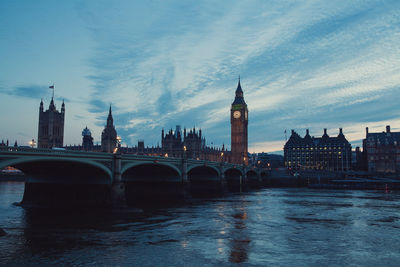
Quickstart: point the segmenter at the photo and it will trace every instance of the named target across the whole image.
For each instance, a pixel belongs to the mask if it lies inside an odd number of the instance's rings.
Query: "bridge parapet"
[[[43,155],[43,154],[56,156],[57,155],[76,155],[80,157],[82,157],[86,156],[91,158],[93,157],[112,158],[113,154],[110,153],[98,152],[76,151],[63,149],[48,149],[38,148],[18,147],[0,147],[0,153],[21,154],[26,154]]]

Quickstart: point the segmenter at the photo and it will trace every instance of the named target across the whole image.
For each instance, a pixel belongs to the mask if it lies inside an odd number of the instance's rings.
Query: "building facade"
[[[284,146],[284,161],[285,167],[294,170],[307,170],[311,169],[314,170],[337,171],[346,171],[351,168],[352,156],[351,146],[345,137],[342,131],[340,127],[338,137],[329,137],[327,133],[327,129],[324,129],[324,133],[322,137],[311,137],[307,128],[305,137],[302,137],[293,130],[289,139]]]
[[[225,150],[224,145],[220,148],[206,146],[206,139],[202,135],[201,129],[197,131],[195,128],[187,130],[185,127],[182,134],[180,126],[176,126],[175,132],[171,128],[166,134],[163,129],[161,134],[162,152],[162,156],[166,157],[189,158],[202,160],[219,161],[229,161],[230,153]]]
[[[243,164],[248,165],[248,112],[247,105],[244,100],[243,91],[240,83],[240,79],[239,77],[238,85],[235,93],[235,97],[234,101],[231,106],[231,113],[230,117],[231,123],[231,162],[237,164]]]
[[[115,149],[117,146],[118,141],[117,140],[117,133],[113,124],[112,110],[110,104],[109,112],[106,125],[103,131],[102,130],[101,141],[101,150],[104,152],[113,153]]]
[[[366,137],[363,141],[363,159],[366,164],[362,164],[367,168],[368,172],[375,173],[400,173],[400,132],[391,132],[389,124],[386,128],[386,132],[374,133],[370,133],[367,126],[366,131]]]
[[[64,100],[61,107],[61,111],[57,111],[54,101],[52,97],[48,110],[44,111],[43,103],[42,99],[40,103],[39,114],[38,137],[37,148],[44,148],[63,147],[64,127],[65,111],[65,107]]]

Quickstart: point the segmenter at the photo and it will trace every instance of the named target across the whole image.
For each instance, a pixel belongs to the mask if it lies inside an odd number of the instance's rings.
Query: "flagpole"
[[[54,99],[54,90],[55,86],[54,88],[54,82],[53,85],[49,86],[49,88],[53,90],[52,93],[52,99]]]

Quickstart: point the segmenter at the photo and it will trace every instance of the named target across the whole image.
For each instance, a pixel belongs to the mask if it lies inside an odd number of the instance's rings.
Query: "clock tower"
[[[243,164],[248,165],[248,112],[247,105],[244,100],[243,93],[240,82],[240,76],[235,94],[235,99],[231,107],[231,151],[232,155],[231,162],[237,164]]]

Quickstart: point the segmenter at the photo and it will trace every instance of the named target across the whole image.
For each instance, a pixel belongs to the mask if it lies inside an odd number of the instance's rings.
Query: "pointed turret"
[[[112,109],[110,103],[109,113],[107,119],[107,123],[105,128],[102,133],[102,139],[101,143],[102,151],[105,152],[112,153],[114,152],[118,142],[117,139],[117,133],[113,124]]]
[[[43,112],[44,110],[43,103],[43,99],[41,99],[40,106],[39,110],[41,111],[39,112]]]
[[[243,91],[241,87],[240,80],[240,74],[238,80],[238,84],[235,94],[236,92],[236,97],[241,96],[239,97],[243,97]]]
[[[63,100],[61,110],[62,113],[65,113],[65,107],[64,98]]]
[[[56,110],[56,107],[54,103],[54,98],[52,97],[49,107],[49,110],[54,111]]]
[[[243,91],[241,87],[240,80],[240,75],[239,78],[237,88],[235,92],[235,99],[233,103],[232,104],[232,105],[243,104],[241,105],[246,105],[246,104],[244,100],[243,93]]]
[[[107,126],[111,126],[113,125],[113,121],[112,112],[111,104],[110,104],[108,117],[107,120]]]

